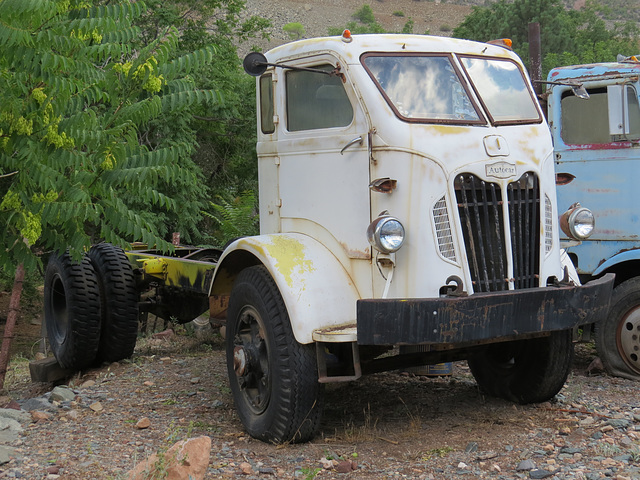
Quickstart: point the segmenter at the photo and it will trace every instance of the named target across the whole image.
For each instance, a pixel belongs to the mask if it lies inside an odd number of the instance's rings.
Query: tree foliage
[[[487,7],[474,7],[472,12],[453,32],[454,37],[483,41],[500,38],[511,38],[517,53],[528,63],[528,23],[536,22],[540,24],[543,61],[543,68],[545,72],[556,66],[569,64],[613,61],[618,53],[629,55],[636,53],[639,33],[637,24],[618,24],[612,29],[608,29],[599,12],[604,8],[594,3],[589,3],[580,10],[565,10],[560,0],[500,0]]]
[[[68,248],[77,257],[97,238],[124,246],[135,240],[168,249],[166,219],[150,210],[168,215],[185,210],[185,200],[196,206],[203,203],[205,193],[200,172],[190,158],[196,143],[187,136],[165,136],[161,130],[148,128],[160,119],[183,118],[195,106],[221,104],[221,97],[216,90],[197,88],[191,73],[212,62],[216,53],[212,46],[205,46],[191,53],[179,52],[179,37],[175,28],[166,28],[144,44],[139,42],[141,31],[133,23],[145,15],[145,4],[139,1],[122,0],[101,5],[92,5],[83,0],[1,0],[0,8],[0,86],[0,219],[4,226],[0,249],[0,265],[9,271],[22,262],[28,268],[37,265],[37,253],[46,250],[63,251]]]
[[[248,189],[257,193],[257,166],[255,149],[256,135],[255,79],[244,73],[238,53],[238,45],[250,43],[256,37],[263,36],[269,21],[256,17],[245,17],[241,15],[245,4],[244,0],[146,0],[150,7],[139,22],[145,42],[154,39],[158,31],[173,25],[179,32],[179,49],[186,52],[199,49],[206,45],[214,45],[216,52],[215,63],[203,64],[190,75],[199,88],[214,88],[223,95],[225,102],[211,105],[192,107],[193,116],[156,122],[152,127],[170,133],[180,125],[180,133],[191,134],[198,147],[192,157],[203,173],[205,183],[214,202],[219,202],[221,198],[232,199],[240,196]],[[210,238],[219,238],[218,233],[209,231],[218,229],[219,225],[211,220],[211,215],[206,215],[198,225],[198,235],[191,239],[196,242],[210,242]],[[211,212],[212,208],[209,202],[201,208],[206,212]]]

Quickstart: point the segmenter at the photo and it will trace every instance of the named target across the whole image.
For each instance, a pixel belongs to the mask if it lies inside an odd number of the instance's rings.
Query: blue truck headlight
[[[576,240],[584,240],[592,235],[595,225],[595,218],[593,214],[588,208],[583,207],[578,203],[574,203],[560,218],[560,225],[563,232],[569,237]]]
[[[371,245],[383,253],[392,253],[400,249],[404,242],[405,236],[405,231],[401,222],[396,218],[386,214],[382,214],[371,223],[367,230],[367,238]]]

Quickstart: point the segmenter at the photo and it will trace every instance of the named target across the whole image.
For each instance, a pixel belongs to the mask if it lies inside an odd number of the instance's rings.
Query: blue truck
[[[615,62],[561,67],[550,70],[547,79],[548,118],[554,142],[558,204],[566,205],[576,202],[589,206],[597,219],[595,228],[591,236],[581,242],[566,240],[565,246],[583,283],[611,272],[616,275],[610,310],[606,318],[596,324],[594,329],[596,348],[608,374],[633,379],[640,380],[640,188],[636,181],[640,176],[640,62],[636,57],[620,58]]]

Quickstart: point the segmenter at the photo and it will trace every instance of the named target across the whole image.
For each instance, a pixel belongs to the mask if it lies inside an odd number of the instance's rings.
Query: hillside
[[[429,33],[433,35],[450,36],[452,29],[459,25],[472,10],[473,6],[486,4],[484,0],[276,0],[270,1],[260,0],[246,0],[246,16],[254,15],[269,19],[272,24],[269,41],[255,41],[264,51],[291,40],[281,28],[288,23],[293,22],[301,23],[305,30],[305,38],[326,36],[330,27],[343,28],[363,5],[368,4],[372,8],[377,22],[389,31],[401,31],[406,22],[410,19],[414,22],[413,32],[419,34]],[[608,20],[631,20],[640,21],[640,8],[635,0],[600,0],[606,7],[608,11],[606,16]],[[582,8],[585,4],[586,0],[565,0],[566,8]],[[249,49],[249,44],[243,48]]]
[[[473,0],[467,1],[463,4],[443,3],[439,0],[431,1],[407,0],[373,0],[369,1],[363,0],[281,0],[266,2],[262,0],[246,0],[246,14],[268,18],[273,25],[270,31],[271,41],[257,43],[265,50],[291,40],[281,28],[289,22],[298,22],[304,26],[306,38],[326,36],[330,27],[343,28],[352,18],[353,14],[366,4],[371,6],[377,22],[389,31],[401,31],[406,22],[411,18],[414,23],[413,32],[422,34],[426,32],[436,35],[450,35],[452,29],[460,23],[472,10]]]

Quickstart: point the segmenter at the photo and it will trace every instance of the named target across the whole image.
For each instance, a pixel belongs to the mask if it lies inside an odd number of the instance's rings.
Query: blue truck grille
[[[472,174],[465,173],[457,176],[454,183],[459,214],[464,237],[464,243],[472,279],[474,292],[489,292],[509,289],[509,263],[513,264],[513,279],[514,289],[532,288],[539,286],[540,240],[540,198],[538,177],[533,173],[528,171],[518,180],[508,184],[505,193],[501,190],[499,184],[484,181]],[[507,200],[507,224],[505,229],[503,202],[505,195]],[[511,254],[511,262],[507,261],[507,242],[510,242]]]

